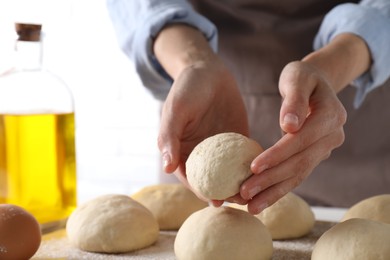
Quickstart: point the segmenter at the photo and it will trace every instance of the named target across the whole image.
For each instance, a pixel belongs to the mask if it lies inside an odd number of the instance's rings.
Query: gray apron
[[[277,84],[281,70],[290,61],[299,60],[312,51],[312,42],[325,14],[338,4],[352,1],[318,0],[221,0],[217,1],[193,0],[192,3],[196,10],[212,21],[219,29],[219,54],[234,74],[239,86],[248,112],[251,137],[258,141],[264,148],[270,147],[282,137],[279,123],[279,114],[281,99]],[[345,128],[346,139],[341,147],[333,151],[331,157],[320,164],[313,173],[294,191],[313,205],[347,207],[367,197],[383,193],[390,193],[390,106],[390,80],[385,86],[378,88],[368,95],[359,110],[352,107],[356,89],[350,86],[338,94],[348,113],[348,118]]]

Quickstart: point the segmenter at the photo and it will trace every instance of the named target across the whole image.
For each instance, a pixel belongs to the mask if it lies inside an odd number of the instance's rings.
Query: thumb
[[[306,118],[308,111],[307,106],[303,106],[302,103],[296,102],[295,102],[288,96],[283,100],[280,112],[280,126],[283,131],[287,133],[293,133],[299,131],[303,124]]]
[[[171,109],[167,108],[167,101],[162,110],[160,125],[160,128],[158,136],[158,147],[161,153],[162,158],[163,170],[167,173],[172,173],[179,167],[180,159],[180,142],[183,129],[182,125],[184,125],[183,120],[180,116],[175,116]]]
[[[280,112],[280,119],[279,117],[280,126],[284,132],[289,133],[293,133],[298,131],[302,126],[309,112],[309,101],[312,89],[306,85],[309,83],[305,80],[306,76],[301,73],[297,73],[297,68],[288,64],[282,72],[279,82],[279,88],[281,95],[283,99]]]
[[[169,130],[170,129],[165,129],[161,128],[160,131],[158,138],[158,146],[161,153],[162,158],[163,170],[167,173],[173,173],[178,167],[180,159],[180,143],[177,137],[172,134]]]

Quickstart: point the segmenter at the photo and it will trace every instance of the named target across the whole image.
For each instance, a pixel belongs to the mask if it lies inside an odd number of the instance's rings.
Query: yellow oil
[[[74,113],[67,114],[10,115],[0,113],[0,203],[7,203],[19,205],[34,215],[41,224],[54,222],[65,219],[76,208],[76,173]]]

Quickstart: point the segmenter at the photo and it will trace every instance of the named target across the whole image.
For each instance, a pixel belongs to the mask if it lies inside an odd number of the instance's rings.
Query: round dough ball
[[[183,224],[177,234],[174,244],[174,251],[178,260],[196,260],[200,259],[205,260],[234,260],[239,259],[252,260],[270,259],[273,252],[273,246],[271,236],[265,226],[258,219],[246,212],[228,207],[222,207],[218,208],[208,207],[192,214]]]
[[[181,184],[161,184],[145,187],[138,192],[132,195],[132,198],[139,202],[151,211],[157,220],[158,223],[161,230],[177,230],[190,215],[195,212],[208,206],[208,203],[201,200],[191,191]]]
[[[151,212],[142,205],[129,197],[124,195],[109,194],[100,196],[85,203],[79,207],[72,213],[67,222],[66,227],[67,234],[70,241],[73,245],[84,251],[110,253],[116,253],[127,252],[146,247],[152,244],[157,240],[159,233],[158,224]]]
[[[326,260],[330,259],[335,260],[365,260],[370,259],[381,260],[390,259],[390,248],[389,244],[390,238],[390,225],[383,223],[365,219],[349,219],[344,222],[338,223],[322,235],[317,242],[312,253],[312,260]]]
[[[250,165],[254,158],[258,156],[263,150],[261,146],[255,141],[237,133],[221,133],[207,138],[197,145],[191,153],[186,163],[186,170],[188,182],[195,191],[204,197],[211,200],[223,200],[237,194],[243,181],[247,179],[252,173],[250,169]]]
[[[384,195],[379,195],[368,198],[359,202],[354,205],[347,211],[343,217],[342,221],[344,221],[353,218],[361,218],[374,220],[390,224],[390,194],[382,194]]]
[[[298,196],[290,192],[275,203],[261,212],[261,213],[255,216],[260,219],[270,232],[273,239],[289,239],[302,237],[310,232],[314,226],[315,222],[315,216],[308,203]],[[230,206],[241,209],[246,211],[247,209],[246,205],[231,204]]]

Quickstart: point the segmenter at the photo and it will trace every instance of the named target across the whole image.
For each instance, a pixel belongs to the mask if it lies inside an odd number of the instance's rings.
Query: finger
[[[210,201],[211,205],[213,205],[215,207],[219,207],[223,205],[224,201],[220,200],[212,200]]]
[[[161,130],[159,134],[158,140],[158,144],[161,154],[162,158],[161,156],[163,166],[163,170],[167,173],[171,173],[175,171],[177,169],[179,161],[180,155],[180,143],[178,139],[174,136],[168,133],[163,130]]]
[[[247,209],[250,214],[256,215],[262,212],[263,210],[272,205],[284,196],[290,191],[294,188],[293,183],[292,181],[288,180],[286,181],[270,187],[257,195],[248,203]]]
[[[254,197],[259,193],[277,184],[292,178],[296,180],[296,186],[302,182],[321,161],[329,157],[331,151],[342,143],[344,139],[344,133],[342,129],[340,129],[314,143],[307,149],[291,157],[291,158],[276,166],[267,170],[260,174],[252,176],[241,185],[240,192],[241,197],[248,200]]]
[[[291,157],[295,154],[305,150],[309,146],[326,136],[338,129],[345,123],[345,117],[343,111],[340,116],[335,115],[334,109],[329,109],[327,105],[326,105],[316,111],[307,118],[305,124],[299,132],[295,133],[287,133],[274,145],[263,152],[252,161],[251,169],[254,174],[258,174],[268,168],[271,168]],[[341,111],[344,108],[340,108]]]
[[[180,165],[174,172],[174,174],[179,181],[186,187],[195,193],[192,188],[187,179],[186,174],[185,176],[184,166]]]
[[[287,133],[292,133],[296,132],[301,129],[301,128],[304,123],[309,112],[309,96],[305,96],[304,93],[295,92],[293,93],[288,92],[283,99],[280,111],[280,116],[279,120],[280,126],[283,131]]]
[[[173,110],[170,104],[169,96],[163,108],[161,118],[160,128],[157,143],[158,141],[158,146],[161,153],[162,159],[163,168],[165,172],[170,173],[174,172],[178,168],[180,160],[180,137],[183,131],[183,125],[181,117],[175,117]]]
[[[190,190],[201,200],[207,202],[209,202],[209,200],[192,188],[190,184],[189,184],[187,179],[183,171],[176,170],[174,173],[174,174],[184,186]],[[213,201],[210,203],[217,205],[221,202],[218,201]],[[223,202],[222,200],[222,202],[221,205]]]
[[[179,167],[174,172],[174,174],[183,185],[190,190],[200,199],[206,202],[208,202],[217,207],[221,206],[224,202],[225,201],[215,200],[209,201],[209,199],[208,199],[194,189],[192,188],[187,179],[185,172],[185,165],[184,163],[180,163]]]
[[[248,203],[248,200],[241,197],[240,193],[239,193],[225,200],[231,203],[235,203],[237,204],[244,205]]]
[[[283,131],[287,133],[292,133],[298,131],[302,126],[307,116],[309,109],[309,100],[317,83],[314,79],[314,77],[308,77],[309,73],[303,67],[299,62],[291,62],[282,71],[279,81],[279,89],[283,100],[280,112],[280,125]]]

